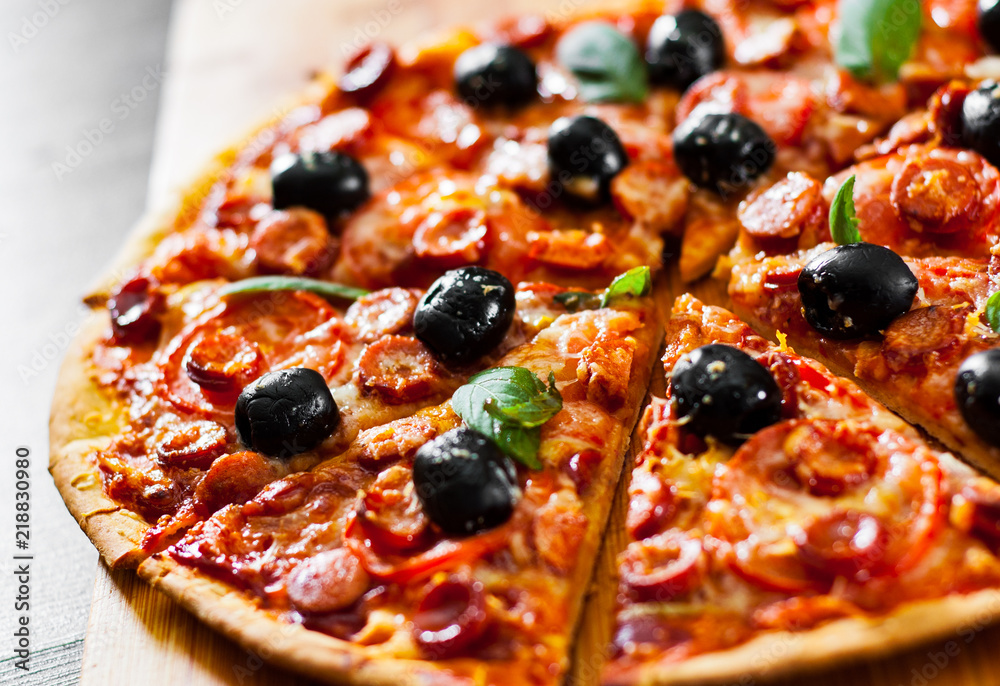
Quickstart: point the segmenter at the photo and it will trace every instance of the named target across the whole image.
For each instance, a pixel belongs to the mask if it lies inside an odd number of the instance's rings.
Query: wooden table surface
[[[28,325],[16,335],[0,329],[0,340],[17,352],[15,362],[26,362],[74,318],[73,302],[122,238],[124,217],[137,217],[143,193],[154,103],[161,100],[149,187],[149,205],[158,205],[216,149],[277,109],[306,82],[313,70],[339,63],[345,50],[366,37],[400,43],[425,31],[517,11],[567,13],[587,0],[306,0],[179,0],[174,5],[166,64],[169,77],[153,88],[108,139],[67,176],[54,180],[53,164],[113,107],[115,87],[58,139],[45,128],[45,114],[37,115],[32,138],[13,141],[22,148],[36,145],[34,163],[47,183],[44,195],[8,163],[2,170],[0,193],[26,207],[12,217],[0,215],[0,264],[5,277],[30,274],[24,258],[54,252],[59,259],[48,277],[63,285],[45,294],[52,307],[39,314],[30,302],[18,303],[12,320]],[[268,667],[259,657],[198,624],[188,613],[143,584],[133,573],[108,573],[66,513],[43,469],[47,447],[42,432],[55,363],[49,363],[34,377],[23,383],[16,367],[3,369],[3,388],[26,388],[31,402],[4,400],[14,421],[0,439],[1,454],[12,457],[16,445],[30,445],[36,460],[33,473],[38,561],[32,588],[38,594],[35,668],[26,674],[14,670],[6,637],[0,645],[0,683],[49,684],[76,683],[81,647],[84,655],[79,680],[84,686],[238,685],[304,684],[301,678]],[[81,4],[63,7],[14,58],[28,61],[29,50],[38,50],[23,85],[51,74],[66,91],[47,89],[54,102],[71,107],[86,99],[71,97],[98,79],[82,72],[95,68],[123,72],[114,55],[128,55],[129,76],[116,87],[131,88],[159,64],[166,5],[91,0],[88,15]],[[981,628],[969,643],[957,636],[881,661],[863,663],[781,684],[893,686],[963,686],[1000,684],[1000,629]],[[581,636],[582,667],[574,671],[574,683],[589,684],[606,641],[611,594],[593,594]],[[54,65],[60,31],[69,31],[70,16],[79,18],[73,30],[90,30],[95,52],[102,51],[96,36],[111,36],[100,60]],[[610,588],[610,563],[621,542],[621,527],[611,527],[593,588]],[[18,26],[45,2],[18,2],[3,25]],[[29,230],[36,209],[24,201],[34,200],[50,218],[45,237]],[[0,598],[0,635],[9,636],[11,594]],[[115,174],[100,175],[98,163],[111,151],[121,151]],[[0,479],[0,502],[11,502],[12,487],[5,473]],[[86,233],[78,236],[66,218],[84,214]],[[2,545],[4,577],[11,571],[11,543]],[[722,295],[710,286],[700,286],[700,295],[717,301]],[[74,206],[68,198],[45,202],[60,191],[78,199]],[[83,647],[84,612],[93,591]],[[8,127],[0,127],[0,139],[13,138]],[[614,509],[620,522],[623,507],[620,496]],[[114,175],[115,184],[96,188]]]

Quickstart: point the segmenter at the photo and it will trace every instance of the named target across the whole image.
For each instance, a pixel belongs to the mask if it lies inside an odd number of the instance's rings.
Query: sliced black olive
[[[710,344],[696,349],[683,357],[675,364],[670,381],[671,396],[678,418],[684,420],[683,426],[685,430],[701,438],[712,436],[718,440],[731,445],[739,445],[754,433],[780,420],[782,393],[771,373],[751,357],[739,349],[724,344]]]
[[[473,361],[492,351],[501,343],[514,319],[515,311],[515,290],[509,280],[497,272],[473,265],[447,272],[433,284],[418,304],[413,321],[415,334],[440,360],[462,364]]]
[[[1000,0],[979,0],[978,5],[978,24],[981,35],[994,51],[1000,51]]]
[[[701,187],[723,192],[738,189],[748,184],[769,170],[775,159],[776,145],[767,133],[755,122],[737,113],[715,113],[711,114],[690,116],[677,127],[673,134],[675,160],[681,170],[692,182]]]
[[[362,164],[348,155],[334,151],[283,155],[271,164],[274,209],[279,209],[300,206],[315,210],[326,217],[329,226],[333,226],[334,221],[357,208],[369,198],[369,177]]]
[[[560,186],[573,195],[591,201],[602,201],[610,198],[610,182],[629,164],[629,158],[618,136],[610,126],[596,117],[580,115],[557,119],[550,127],[548,142],[548,157],[550,170],[554,179]]]
[[[1000,446],[1000,349],[992,349],[973,354],[965,360],[960,367],[955,381],[954,392],[959,409],[970,428],[985,441],[996,446]]]
[[[288,457],[315,448],[333,432],[340,420],[338,408],[322,375],[309,368],[290,368],[267,373],[245,387],[238,399],[235,408],[235,421],[237,436],[246,448],[274,457]]]
[[[797,284],[802,299],[804,316],[810,325],[826,336],[838,339],[849,339],[878,334],[891,324],[893,320],[909,311],[919,287],[918,281],[904,261],[897,254],[885,247],[867,243],[855,243],[838,246],[821,254],[809,262],[800,273]]]
[[[454,76],[457,91],[469,104],[507,105],[512,107],[526,103],[536,96],[537,88],[537,76],[535,64],[525,52],[511,45],[483,44],[464,51],[455,61]]]
[[[705,13],[695,10],[685,10],[675,15],[665,15],[658,18],[653,24],[648,36],[645,55],[650,79],[653,83],[661,84],[684,90],[699,78],[720,68],[725,61],[725,48],[721,29],[716,21]]]
[[[979,153],[995,166],[1000,166],[1000,85],[990,81],[985,81],[978,88],[967,95],[963,103],[961,112],[962,126],[962,140],[963,144]]]
[[[498,526],[509,519],[520,496],[514,464],[492,441],[482,434],[469,428],[460,428],[448,432],[423,445],[416,453],[413,466],[413,479],[417,495],[431,521],[448,534],[466,535]]]

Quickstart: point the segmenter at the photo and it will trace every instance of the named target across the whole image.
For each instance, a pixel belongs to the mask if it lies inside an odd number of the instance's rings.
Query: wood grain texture
[[[233,12],[220,17],[216,4],[205,0],[181,0],[176,10],[166,92],[151,186],[151,205],[212,151],[273,110],[275,102],[299,89],[312,69],[339,60],[339,47],[362,32],[397,43],[456,22],[482,21],[501,14],[526,10],[563,13],[583,4],[583,0],[508,0],[502,4],[483,0],[338,0],[286,0],[280,4],[257,0],[232,1]],[[82,686],[173,686],[177,684],[263,686],[304,683],[302,678],[267,667],[261,659],[204,627],[178,605],[148,588],[131,572],[110,574],[103,566],[98,572],[84,658]],[[990,686],[1000,683],[1000,628],[971,627],[960,636],[924,646],[889,660],[863,663],[823,674],[777,682],[781,686],[807,682],[812,686]],[[570,683],[594,685],[609,642],[616,593],[613,565],[616,553],[624,546],[625,481],[619,487],[585,614]],[[685,290],[673,268],[659,280],[660,307],[667,313],[674,295]],[[716,282],[705,282],[690,289],[707,302],[726,305],[724,288]],[[781,660],[778,654],[760,656],[764,662]],[[633,451],[641,445],[640,437],[633,438]],[[662,394],[662,384],[651,391]]]

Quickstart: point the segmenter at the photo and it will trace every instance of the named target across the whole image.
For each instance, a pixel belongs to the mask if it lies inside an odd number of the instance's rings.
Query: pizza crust
[[[956,639],[964,642],[1000,617],[1000,589],[989,589],[969,594],[907,604],[893,612],[881,617],[839,619],[815,629],[798,633],[776,632],[764,634],[730,650],[703,654],[679,663],[652,664],[619,673],[604,682],[606,686],[679,686],[685,684],[740,684],[827,667],[842,666],[847,663],[882,656],[954,633]]]

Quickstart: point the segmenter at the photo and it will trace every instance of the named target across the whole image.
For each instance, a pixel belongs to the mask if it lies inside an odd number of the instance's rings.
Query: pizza
[[[92,314],[63,365],[52,408],[50,471],[68,507],[112,568],[130,568],[216,629],[290,669],[333,683],[558,684],[568,675],[587,598],[616,596],[615,628],[596,678],[607,684],[721,681],[879,654],[997,614],[981,600],[1000,585],[1000,486],[959,459],[1000,478],[997,228],[1000,212],[1000,112],[994,51],[1000,44],[1000,8],[967,0],[885,3],[868,0],[636,1],[557,16],[519,16],[400,47],[373,42],[208,166],[166,210],[142,221],[108,276],[85,298]],[[617,586],[590,588],[602,546],[617,557]],[[647,402],[667,317],[666,394]],[[752,661],[758,648],[790,641],[802,647],[761,668]],[[700,364],[718,388],[684,387]],[[743,319],[693,298],[686,290],[709,293]],[[611,515],[616,491],[628,498],[627,517]],[[620,551],[606,532],[625,528],[629,541]],[[884,41],[872,31],[889,20],[896,29]],[[930,442],[904,419],[920,425],[945,445]]]
[[[991,615],[1000,579],[1000,559],[995,546],[998,485],[925,441],[919,433],[849,382],[786,346],[770,343],[729,312],[686,295],[677,299],[669,321],[663,363],[668,376],[666,398],[654,398],[645,412],[641,433],[644,444],[633,469],[626,522],[629,543],[618,557],[619,598],[612,658],[604,674],[608,684],[733,682],[841,660],[845,656],[880,654],[906,643],[956,631],[977,616]],[[770,654],[781,654],[778,664],[767,664]]]

